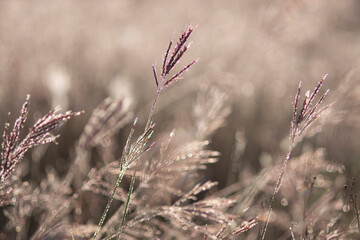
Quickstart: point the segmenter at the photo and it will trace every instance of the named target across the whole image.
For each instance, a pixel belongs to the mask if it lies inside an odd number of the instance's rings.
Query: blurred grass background
[[[50,145],[39,161],[44,169],[49,165],[54,165],[61,175],[66,171],[75,143],[92,111],[104,98],[126,96],[137,116],[144,121],[153,100],[156,90],[151,68],[153,63],[160,67],[169,39],[176,37],[188,24],[198,26],[192,38],[193,44],[182,63],[183,65],[199,57],[199,62],[186,74],[184,79],[164,93],[155,116],[158,131],[175,129],[182,134],[191,134],[193,124],[192,111],[199,88],[204,85],[216,85],[227,93],[232,112],[228,118],[226,126],[217,131],[212,140],[211,148],[222,153],[220,162],[208,168],[207,177],[219,181],[221,187],[237,180],[237,175],[229,181],[228,177],[231,170],[255,173],[265,166],[274,163],[284,150],[282,142],[287,141],[292,109],[291,103],[299,82],[303,80],[303,89],[312,88],[324,73],[330,73],[324,87],[332,89],[328,102],[335,102],[333,114],[330,118],[337,123],[328,123],[317,137],[305,140],[300,148],[326,147],[327,159],[345,164],[347,177],[358,177],[359,165],[360,101],[359,72],[360,42],[360,2],[356,0],[281,0],[267,1],[263,0],[227,1],[204,0],[198,1],[183,0],[175,3],[170,1],[44,1],[11,1],[1,0],[0,5],[0,101],[1,124],[6,121],[8,111],[15,118],[27,93],[31,94],[30,125],[40,115],[59,104],[65,110],[86,110],[83,116],[69,122],[60,131],[59,145]],[[115,149],[120,153],[128,133],[127,129],[120,131]],[[25,177],[32,178],[30,157],[22,163]],[[243,142],[244,149],[238,154],[234,154],[237,139]],[[230,158],[235,158],[240,165],[230,165]]]

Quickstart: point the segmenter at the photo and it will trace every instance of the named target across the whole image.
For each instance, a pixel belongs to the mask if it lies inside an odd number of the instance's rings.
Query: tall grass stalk
[[[118,189],[127,169],[135,162],[137,162],[142,155],[144,153],[150,149],[154,143],[148,146],[147,144],[153,134],[155,125],[153,122],[153,116],[158,100],[163,89],[182,77],[182,74],[190,68],[196,61],[193,61],[171,77],[167,78],[170,72],[177,64],[190,46],[190,44],[186,45],[187,42],[194,29],[190,27],[182,33],[170,57],[169,55],[173,41],[170,41],[164,57],[161,75],[160,76],[161,81],[159,82],[155,66],[152,67],[156,86],[157,87],[155,99],[150,111],[143,134],[138,138],[136,142],[130,145],[131,140],[134,133],[137,120],[134,123],[126,143],[120,162],[120,172],[114,188],[107,204],[98,225],[97,231],[93,234],[93,240],[95,240],[103,225],[114,198],[117,189]],[[119,230],[118,229],[119,238],[121,233],[125,220],[131,197],[135,180],[134,175],[131,180],[131,184],[129,189],[129,193],[126,201],[123,215]]]
[[[305,131],[320,117],[322,113],[330,107],[329,105],[322,108],[318,108],[330,90],[328,90],[321,96],[314,106],[312,106],[315,99],[327,76],[327,74],[322,77],[318,84],[310,95],[310,90],[305,94],[305,98],[301,108],[298,113],[298,105],[300,97],[301,89],[301,82],[299,83],[298,90],[293,103],[293,115],[291,123],[289,141],[289,147],[285,158],[282,165],[278,179],[275,186],[274,192],[271,198],[265,222],[262,229],[260,234],[259,239],[264,240],[269,223],[274,204],[276,200],[276,196],[278,193],[281,187],[285,172],[293,150]]]

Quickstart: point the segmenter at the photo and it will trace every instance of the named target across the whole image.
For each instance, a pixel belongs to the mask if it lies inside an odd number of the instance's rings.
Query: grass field
[[[360,51],[360,1],[308,0],[180,1],[176,3],[168,1],[48,1],[2,0],[0,5],[0,122],[2,129],[0,180],[0,239],[358,239],[360,227],[359,207],[360,105],[359,63]]]

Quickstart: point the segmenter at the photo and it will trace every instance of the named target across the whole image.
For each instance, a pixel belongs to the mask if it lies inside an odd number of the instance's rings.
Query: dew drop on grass
[[[244,208],[242,212],[244,212],[248,211],[250,207],[245,207],[247,208]]]
[[[343,207],[343,211],[345,212],[349,212],[350,210],[350,205],[349,204],[345,204]]]
[[[331,173],[334,172],[334,168],[333,165],[329,164],[327,167],[327,172]]]
[[[75,210],[75,212],[77,215],[81,215],[82,213],[82,209],[79,207],[78,206]]]
[[[285,198],[284,197],[281,201],[281,205],[283,206],[287,206],[288,204],[288,200]]]
[[[325,180],[323,175],[321,174],[320,174],[316,176],[316,185],[319,187],[324,187],[325,185]]]

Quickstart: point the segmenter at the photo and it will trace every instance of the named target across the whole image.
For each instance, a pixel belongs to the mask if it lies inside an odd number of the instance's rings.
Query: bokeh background
[[[59,104],[63,110],[86,110],[82,116],[72,120],[60,129],[59,145],[50,145],[42,152],[32,152],[22,164],[24,178],[40,180],[45,174],[46,166],[55,166],[60,175],[65,173],[72,158],[75,144],[93,109],[106,97],[126,97],[130,107],[143,125],[153,100],[156,89],[151,69],[152,63],[160,67],[169,39],[175,39],[187,25],[197,26],[192,38],[193,44],[180,64],[184,65],[194,59],[200,59],[181,81],[167,89],[161,97],[155,117],[157,131],[171,131],[174,127],[179,134],[191,135],[194,127],[193,110],[199,89],[205,86],[216,86],[228,95],[226,105],[233,109],[226,120],[226,124],[212,136],[210,148],[221,152],[220,161],[207,169],[206,178],[219,181],[222,188],[241,179],[237,173],[246,172],[251,175],[272,164],[276,163],[285,151],[292,113],[292,100],[296,92],[299,81],[303,81],[303,89],[312,89],[326,72],[330,75],[324,85],[331,90],[327,102],[334,103],[332,112],[321,132],[314,137],[305,139],[297,151],[310,148],[325,147],[327,160],[345,164],[344,181],[359,176],[360,162],[360,110],[359,64],[360,56],[360,1],[354,0],[339,1],[335,0],[235,0],[223,1],[209,0],[197,1],[185,0],[176,2],[163,0],[157,1],[45,1],[12,1],[0,0],[0,122],[5,123],[9,110],[14,120],[27,94],[31,94],[30,124],[43,114]],[[128,126],[119,131],[114,154],[120,154],[129,130]],[[42,169],[32,172],[33,161],[40,161]]]

